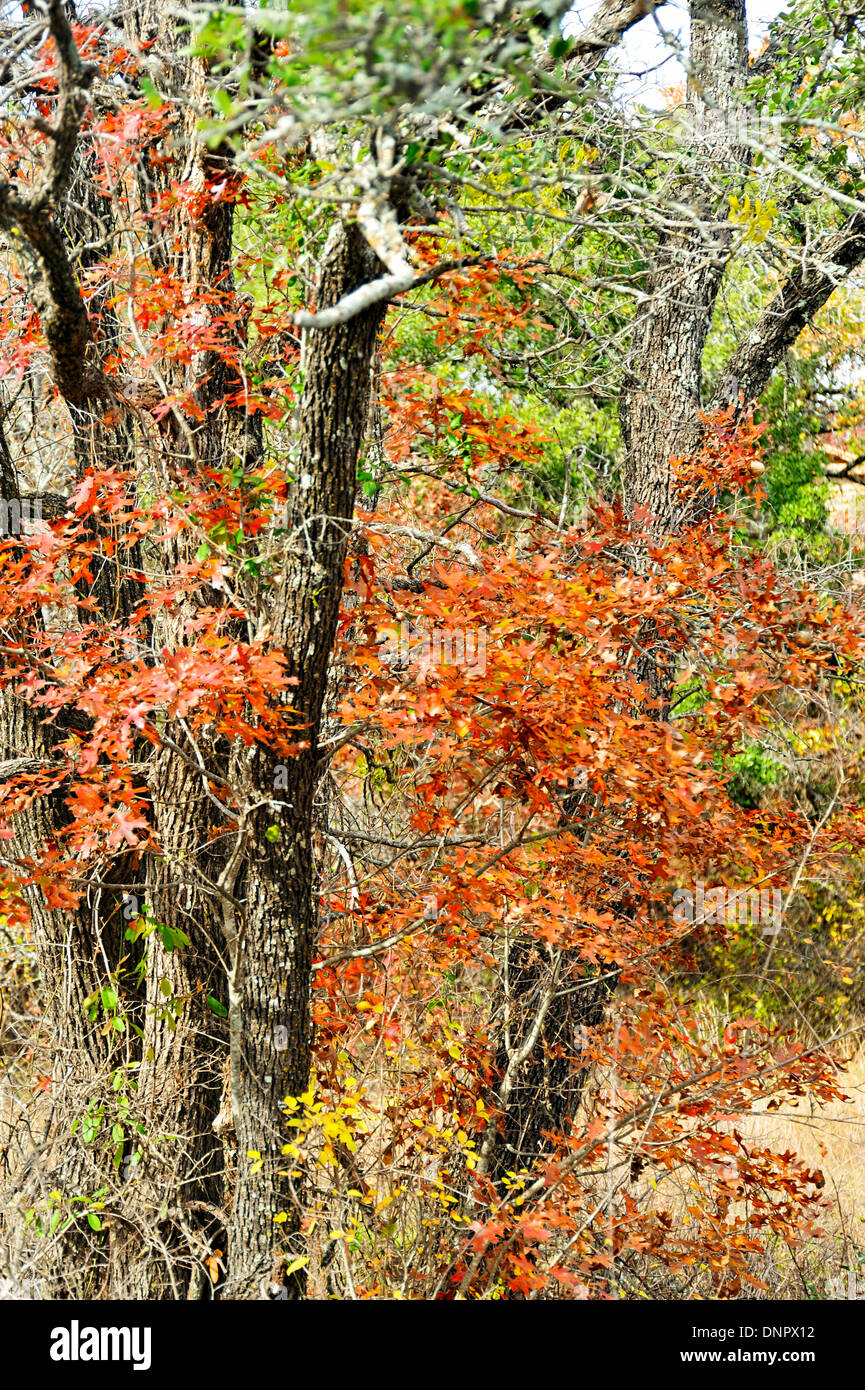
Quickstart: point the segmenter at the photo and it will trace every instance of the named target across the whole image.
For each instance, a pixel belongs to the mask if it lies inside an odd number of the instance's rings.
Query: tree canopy
[[[320,0],[314,5],[29,0],[0,6],[0,531],[0,1155],[0,1275],[47,1298],[156,1300],[785,1298],[803,1266],[818,1291],[842,1266],[819,1241],[833,1210],[822,1168],[766,1137],[767,1116],[841,1104],[862,1024],[863,885],[862,662],[863,307],[865,12],[860,0],[795,0],[751,48],[744,0],[694,0],[681,38],[651,0],[603,0],[582,24],[557,0]],[[613,56],[638,24],[653,24],[679,63],[680,85],[624,94]]]

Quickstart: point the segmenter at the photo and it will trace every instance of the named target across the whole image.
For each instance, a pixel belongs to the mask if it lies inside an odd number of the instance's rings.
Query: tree
[[[147,7],[91,14],[48,0],[7,25],[0,212],[10,294],[0,331],[12,378],[1,418],[4,499],[44,499],[48,523],[4,542],[2,759],[7,921],[32,941],[44,1038],[26,1040],[14,1084],[35,1063],[45,1139],[14,1125],[7,1245],[37,1262],[47,1290],[94,1298],[297,1297],[328,1284],[317,1229],[341,1211],[346,1230],[372,1223],[395,1156],[418,1177],[420,1296],[571,1286],[610,1266],[589,1212],[598,1195],[583,1169],[605,1144],[627,1144],[629,1166],[690,1164],[710,1195],[698,1221],[729,1294],[747,1277],[753,1232],[715,1230],[718,1206],[747,1183],[767,1194],[758,1221],[793,1238],[815,1201],[813,1176],[790,1160],[746,1152],[734,1181],[716,1173],[732,1142],[712,1116],[778,1094],[837,1095],[831,1054],[762,1037],[753,1046],[703,1038],[666,1003],[653,971],[676,971],[696,927],[665,920],[670,882],[705,867],[774,885],[817,853],[834,865],[862,833],[841,779],[825,816],[752,813],[729,802],[719,768],[740,734],[770,721],[775,690],[818,691],[827,662],[860,659],[860,621],[760,562],[753,578],[738,551],[737,508],[759,506],[762,465],[748,410],[798,335],[865,255],[855,160],[840,176],[813,49],[858,73],[859,12],[844,7],[804,38],[809,11],[782,20],[749,72],[743,6],[720,1],[694,12],[682,128],[618,108],[603,57],[645,9],[608,0],[581,35],[562,37],[560,4],[384,7],[328,3],[311,10]],[[702,364],[723,287],[772,235],[771,290],[706,388]],[[584,396],[608,423],[610,469],[580,528],[569,525]],[[597,1208],[615,1229],[614,1255],[664,1247],[671,1267],[692,1257],[659,1216],[618,1208],[620,1182]],[[756,91],[785,103],[782,132],[814,126],[813,158],[768,147],[747,123]],[[411,620],[459,631],[462,648],[387,664],[380,648]],[[620,1080],[593,1117],[578,1117],[589,1072],[614,1060]],[[464,645],[481,631],[488,669]],[[805,188],[820,233],[800,221]]]

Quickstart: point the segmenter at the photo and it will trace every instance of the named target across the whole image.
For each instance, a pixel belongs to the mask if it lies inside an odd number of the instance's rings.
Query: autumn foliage
[[[66,411],[26,261],[10,250],[0,314],[0,367],[13,394],[47,369],[43,413],[62,496],[53,514],[0,542],[0,681],[6,704],[26,707],[42,734],[41,755],[6,749],[0,793],[3,926],[30,949],[34,899],[62,922],[110,893],[120,948],[94,952],[95,987],[82,1006],[104,1042],[104,1074],[125,1106],[68,1117],[105,1163],[104,1186],[35,1201],[27,1222],[40,1239],[84,1223],[100,1238],[124,1210],[123,1163],[144,1163],[153,1135],[137,1089],[148,1017],[162,1007],[166,1034],[194,1012],[213,1020],[223,1065],[230,969],[177,990],[168,976],[147,988],[156,940],[164,957],[192,959],[206,934],[200,921],[164,922],[147,899],[148,867],[190,863],[248,843],[249,767],[276,768],[276,781],[255,791],[268,845],[280,844],[280,777],[314,746],[320,756],[312,832],[318,920],[310,989],[315,1028],[308,1088],[282,1098],[281,1173],[297,1193],[299,1239],[288,1274],[304,1272],[312,1296],[328,1296],[334,1268],[360,1299],[687,1297],[694,1278],[707,1295],[729,1299],[763,1289],[756,1257],[771,1241],[794,1249],[819,1229],[826,1205],[823,1174],[746,1136],[744,1116],[844,1098],[845,1031],[818,1045],[757,1009],[707,1010],[700,975],[711,955],[736,943],[758,975],[772,946],[741,921],[677,921],[673,893],[697,883],[795,892],[807,865],[842,880],[865,847],[856,754],[837,732],[860,713],[865,621],[853,601],[800,580],[746,541],[764,500],[763,425],[743,401],[706,416],[700,450],[670,463],[674,522],[659,540],[651,515],[598,486],[578,519],[526,499],[556,443],[521,404],[502,366],[504,344],[541,341],[551,326],[538,302],[549,262],[517,245],[470,258],[423,290],[424,334],[401,327],[407,298],[397,298],[376,338],[375,391],[342,573],[342,598],[320,730],[294,704],[305,670],[272,627],[290,499],[306,486],[292,455],[309,359],[294,314],[310,302],[293,264],[308,235],[283,184],[311,154],[264,145],[241,168],[211,140],[212,163],[183,179],[174,148],[184,113],[145,81],[148,43],[110,44],[99,25],[74,27],[79,57],[132,98],[87,105],[80,138],[94,197],[124,229],[76,268],[98,380],[86,402],[92,455],[82,462],[80,420]],[[814,734],[838,778],[820,817],[777,794],[750,809],[729,796],[730,757],[780,720],[800,737]],[[49,155],[58,87],[56,47],[46,36],[31,84],[37,121],[3,120],[3,167],[31,188]],[[57,1059],[40,1025],[48,985],[14,965],[4,978],[30,1028],[14,1059],[14,1084],[30,1105],[51,1096]],[[575,1103],[540,1126],[540,1144],[503,1151],[508,1107],[520,1068],[533,1055],[539,1073],[569,1074]],[[204,809],[202,836],[183,859],[159,832],[159,758],[175,757],[193,774]],[[406,218],[418,272],[460,251],[460,228],[446,211]],[[227,209],[246,238],[212,279],[195,278],[190,245],[212,238]],[[202,1262],[213,1289],[226,1279],[224,1232],[214,1217]],[[238,1156],[228,1140],[219,1160],[220,1221],[228,1223]],[[48,828],[26,854],[14,840],[25,817]],[[121,574],[124,604],[106,609],[100,585]],[[224,872],[206,891],[229,898],[235,889]],[[92,441],[134,441],[109,458]],[[194,447],[219,425],[221,448]],[[277,243],[289,247],[281,267],[266,262]],[[241,1154],[254,1181],[262,1153]],[[672,1177],[686,1205],[667,1201]]]

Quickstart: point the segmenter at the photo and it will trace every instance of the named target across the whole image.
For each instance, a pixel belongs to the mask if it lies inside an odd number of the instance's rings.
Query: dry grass
[[[812,1108],[754,1115],[737,1125],[743,1136],[778,1151],[792,1150],[811,1168],[820,1169],[824,1175],[827,1209],[820,1223],[825,1235],[807,1241],[798,1251],[775,1250],[762,1275],[770,1286],[766,1296],[780,1298],[837,1298],[828,1281],[842,1278],[845,1290],[851,1287],[865,1298],[865,1044],[851,1058],[842,1083],[849,1100],[818,1109]],[[855,1281],[847,1280],[851,1270]]]
[[[749,1260],[750,1274],[766,1287],[762,1290],[749,1286],[746,1298],[793,1300],[865,1297],[865,1044],[849,1061],[841,1082],[848,1099],[820,1108],[804,1099],[798,1108],[771,1112],[759,1109],[730,1121],[746,1143],[778,1153],[794,1153],[809,1169],[821,1171],[824,1177],[823,1208],[814,1221],[820,1232],[791,1248],[784,1240],[770,1238],[764,1253]],[[697,1195],[692,1172],[682,1169],[661,1177],[654,1188],[644,1180],[629,1189],[645,1209],[662,1208],[672,1214],[674,1230],[687,1225],[687,1208]],[[708,1266],[690,1275],[683,1281],[651,1260],[638,1274],[643,1296],[666,1299],[714,1298],[718,1296]],[[620,1296],[632,1296],[637,1290],[624,1281]],[[744,1204],[733,1203],[729,1216],[744,1214]]]

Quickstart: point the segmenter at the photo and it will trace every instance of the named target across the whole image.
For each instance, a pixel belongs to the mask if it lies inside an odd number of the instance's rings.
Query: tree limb
[[[760,396],[782,356],[846,277],[865,260],[865,214],[856,213],[839,229],[822,239],[804,265],[796,268],[763,311],[746,340],[729,359],[710,408],[717,411],[737,400],[751,401]]]
[[[304,310],[296,311],[292,320],[295,325],[304,328],[328,328],[343,324],[376,304],[417,288],[453,271],[487,262],[493,257],[483,255],[446,261],[419,275],[410,269],[400,273],[390,273],[373,280],[344,296],[334,305],[315,313]]]
[[[60,232],[53,215],[67,188],[86,100],[86,91],[95,71],[81,62],[62,0],[47,0],[47,19],[58,57],[58,93],[56,121],[49,129],[49,158],[29,199],[4,179],[0,180],[0,228],[8,234],[13,248],[20,251],[29,282],[29,293],[49,349],[55,384],[70,405],[81,406],[93,400],[106,398],[112,393],[104,374],[88,360],[92,354],[93,336],[86,308]]]

